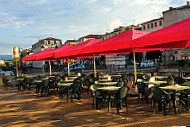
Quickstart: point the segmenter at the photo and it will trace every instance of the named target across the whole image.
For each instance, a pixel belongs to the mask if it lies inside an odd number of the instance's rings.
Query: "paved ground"
[[[92,109],[91,105],[92,101],[90,97],[87,97],[86,93],[83,93],[81,100],[74,100],[74,103],[68,102],[68,103],[64,100],[59,100],[58,95],[54,92],[50,95],[46,95],[42,96],[38,95],[32,91],[18,91],[14,88],[4,88],[0,87],[0,126],[5,127],[28,127],[32,126],[33,127],[40,126],[49,127],[53,126],[70,127],[70,126],[77,127],[87,127],[92,126],[90,127],[99,126],[119,126],[117,127],[123,126],[136,127],[134,126],[143,127],[148,127],[179,126],[190,125],[190,112],[185,111],[181,114],[174,115],[173,110],[168,111],[168,115],[164,117],[161,112],[156,111],[154,115],[149,103],[148,105],[141,103],[138,104],[136,98],[128,98],[128,111],[125,110],[125,108],[120,111],[120,115],[117,115],[115,106],[111,108],[111,113],[107,113],[107,109],[106,105],[100,110]]]

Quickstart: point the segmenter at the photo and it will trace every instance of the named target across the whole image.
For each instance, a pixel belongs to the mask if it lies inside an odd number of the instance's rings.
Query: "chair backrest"
[[[187,81],[182,84],[184,86],[190,86],[190,81]]]
[[[161,100],[162,92],[162,90],[158,87],[153,87],[151,91],[152,93],[152,99],[156,101],[157,101]]]
[[[74,84],[74,82],[71,86],[71,89],[73,93],[78,92],[80,91],[81,85],[79,84]]]
[[[125,81],[119,81],[116,85],[116,86],[121,87],[123,87],[125,83],[123,82]]]
[[[186,81],[181,77],[177,77],[175,78],[174,79],[175,83],[178,84],[182,84]]]
[[[120,88],[117,92],[116,94],[116,98],[120,100],[125,98],[127,94],[128,88],[124,86],[125,87]]]
[[[94,84],[90,86],[90,90],[93,92],[97,91],[97,88],[99,88],[99,86],[95,84]]]
[[[81,84],[82,82],[79,76],[78,78],[74,79],[73,84]]]
[[[48,86],[49,84],[49,80],[43,80],[43,86]]]
[[[136,83],[138,90],[139,93],[145,93],[146,84],[145,84],[142,82],[136,82]]]
[[[174,80],[167,80],[167,84],[170,85],[174,85],[175,84]]]

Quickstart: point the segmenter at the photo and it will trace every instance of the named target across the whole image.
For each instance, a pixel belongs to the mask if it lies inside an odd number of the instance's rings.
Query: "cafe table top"
[[[172,90],[179,91],[187,89],[190,89],[190,87],[189,86],[185,86],[175,85],[169,85],[171,86],[159,87],[159,88],[167,90]]]
[[[111,79],[101,79],[98,81],[103,82],[109,82],[113,80]]]
[[[23,78],[17,78],[16,81],[23,81],[25,79]]]
[[[167,83],[167,81],[151,81],[153,82],[148,81],[144,81],[144,83],[149,84],[154,84],[159,85],[165,83]]]
[[[103,87],[97,88],[97,90],[110,91],[116,91],[120,89],[122,87],[110,86],[105,86],[107,87]]]
[[[35,83],[42,83],[42,80],[34,80]]]
[[[118,83],[116,82],[99,82],[95,84],[107,86],[112,85],[116,85]]]
[[[76,79],[78,77],[67,77],[70,79]]]
[[[55,78],[55,76],[47,76],[50,78]]]
[[[71,83],[58,83],[58,86],[67,86],[65,87],[70,86],[73,84]]]
[[[64,80],[60,82],[67,83],[72,83],[74,81],[72,80]]]

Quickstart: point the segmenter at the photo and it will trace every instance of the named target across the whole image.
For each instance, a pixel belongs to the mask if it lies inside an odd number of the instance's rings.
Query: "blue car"
[[[72,71],[83,70],[85,68],[83,64],[72,64],[69,66],[69,70]],[[66,66],[64,70],[67,71],[68,69]]]

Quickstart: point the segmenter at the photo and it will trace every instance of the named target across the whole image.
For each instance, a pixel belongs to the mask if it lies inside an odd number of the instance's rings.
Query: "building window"
[[[48,45],[50,45],[50,41],[48,39]]]
[[[54,44],[56,44],[56,40],[54,40]]]
[[[147,26],[148,30],[150,27],[149,23]]]
[[[162,26],[162,21],[159,21],[159,25]]]
[[[157,27],[157,22],[156,23],[155,21],[154,26]]]
[[[146,28],[145,24],[143,27],[143,30],[147,29]]]
[[[153,23],[151,23],[151,28],[153,28]]]

